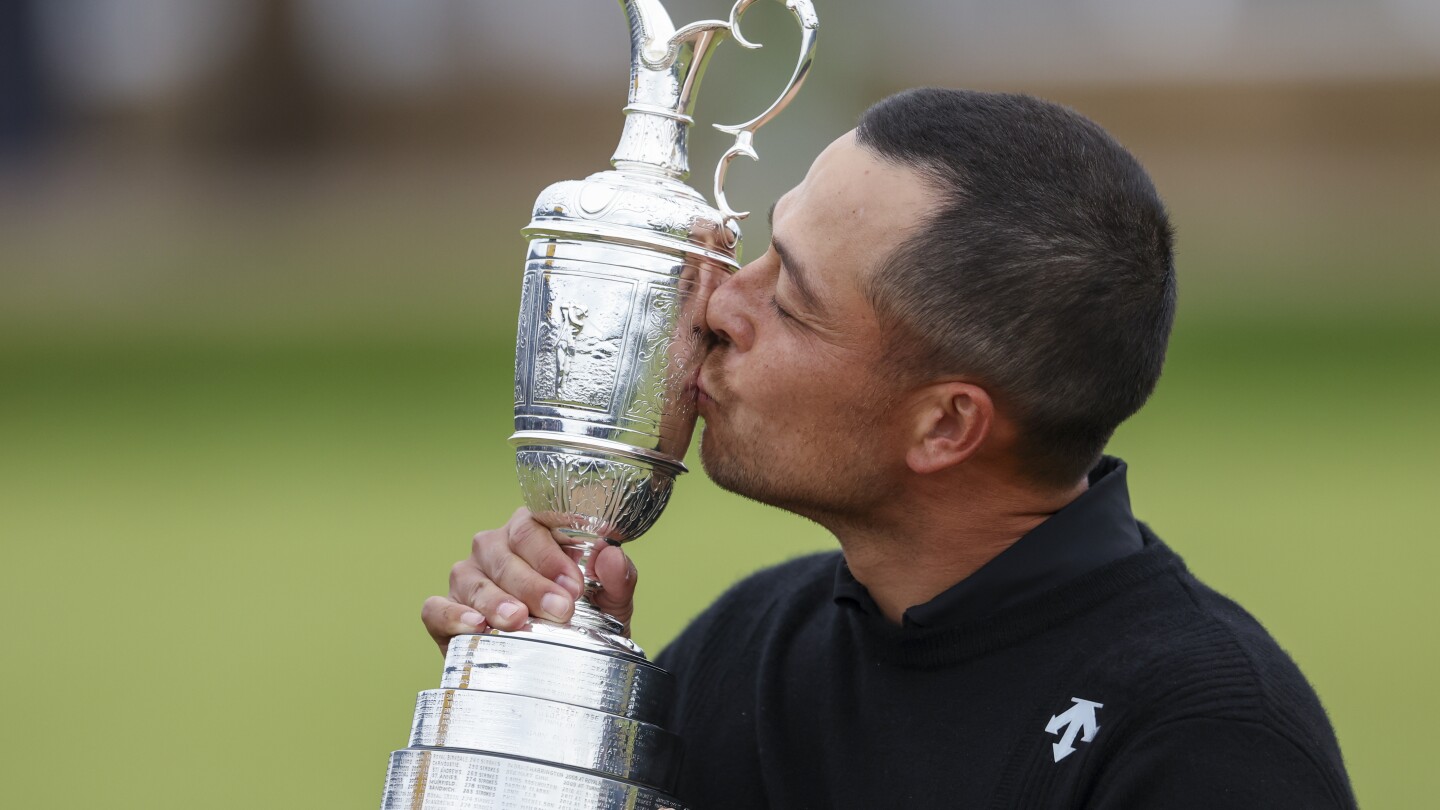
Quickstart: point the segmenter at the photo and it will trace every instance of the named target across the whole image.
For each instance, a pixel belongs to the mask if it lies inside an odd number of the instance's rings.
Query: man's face
[[[855,143],[853,131],[836,140],[817,158],[803,182],[779,199],[773,211],[773,240],[767,252],[724,282],[708,301],[707,323],[719,341],[700,371],[699,412],[706,419],[701,451],[706,472],[722,487],[818,520],[857,518],[888,498],[905,474],[904,450],[909,426],[894,410],[902,395],[883,371],[884,349],[880,327],[863,290],[870,275],[921,220],[934,196],[919,173],[884,162]]]

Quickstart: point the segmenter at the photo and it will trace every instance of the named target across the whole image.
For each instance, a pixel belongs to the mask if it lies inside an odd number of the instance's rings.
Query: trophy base
[[[670,674],[638,656],[610,654],[543,641],[534,633],[461,635],[450,641],[441,687],[419,693],[408,748],[392,753],[382,808],[386,810],[468,810],[472,808],[511,808],[515,810],[677,810],[681,807],[666,792],[676,783],[682,754],[680,739],[660,725],[676,691]]]
[[[411,748],[392,753],[382,806],[383,810],[471,810],[501,808],[512,810],[685,810],[673,798],[647,787],[619,779],[605,777],[550,764],[495,755],[448,750]]]
[[[634,720],[661,724],[675,697],[675,684],[668,672],[645,660],[629,656],[596,654],[588,650],[544,642],[535,634],[459,635],[450,643],[440,688],[478,690],[520,695],[591,709]]]
[[[542,641],[588,651],[642,660],[647,660],[642,648],[623,634],[624,626],[602,613],[596,611],[598,618],[585,625],[575,621],[565,624],[536,619],[516,631],[488,630],[490,634],[505,636],[529,637]],[[576,603],[576,620],[583,620],[581,612],[588,604],[583,600]]]
[[[409,745],[411,749],[444,749],[491,754],[542,762],[661,789],[673,786],[679,771],[682,744],[676,736],[660,726],[591,709],[527,696],[477,690],[441,688],[419,693]]]

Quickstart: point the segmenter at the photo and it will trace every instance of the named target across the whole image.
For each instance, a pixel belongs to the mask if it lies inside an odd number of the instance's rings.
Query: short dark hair
[[[973,377],[1013,414],[1020,426],[1020,461],[1033,480],[1046,485],[1073,484],[1095,464],[1114,430],[1147,400],[1160,376],[1175,310],[1176,289],[1170,223],[1155,188],[1140,164],[1099,126],[1068,108],[1024,95],[923,88],[888,97],[865,111],[857,129],[857,143],[883,159],[919,171],[941,195],[928,221],[875,269],[866,290],[889,337],[897,369],[924,374],[960,374]]]

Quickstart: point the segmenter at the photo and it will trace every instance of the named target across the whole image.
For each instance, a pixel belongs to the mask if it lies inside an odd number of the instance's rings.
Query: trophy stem
[[[582,574],[583,592],[575,604],[575,610],[570,625],[623,636],[627,630],[624,623],[606,614],[595,605],[595,600],[603,586],[593,571],[593,560],[603,546],[604,540],[598,536],[562,530],[564,536],[575,541],[561,546],[576,563]]]
[[[628,629],[625,623],[601,611],[594,602],[603,586],[593,571],[593,560],[607,542],[600,536],[570,529],[563,529],[557,532],[571,542],[562,543],[562,548],[576,563],[581,571],[583,583],[583,593],[576,601],[573,616],[568,624],[572,627],[596,632],[608,636],[620,637],[628,643]]]
[[[560,534],[575,542],[562,544],[562,547],[577,564],[582,574],[584,589],[583,598],[590,598],[604,587],[592,570],[594,557],[598,554],[604,543],[603,539],[595,535],[568,530],[560,530]]]

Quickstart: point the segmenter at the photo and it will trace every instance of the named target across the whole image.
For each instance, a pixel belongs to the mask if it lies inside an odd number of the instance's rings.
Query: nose
[[[719,342],[742,351],[748,349],[754,338],[753,308],[755,269],[759,259],[742,267],[718,286],[710,296],[706,311],[706,326]]]

